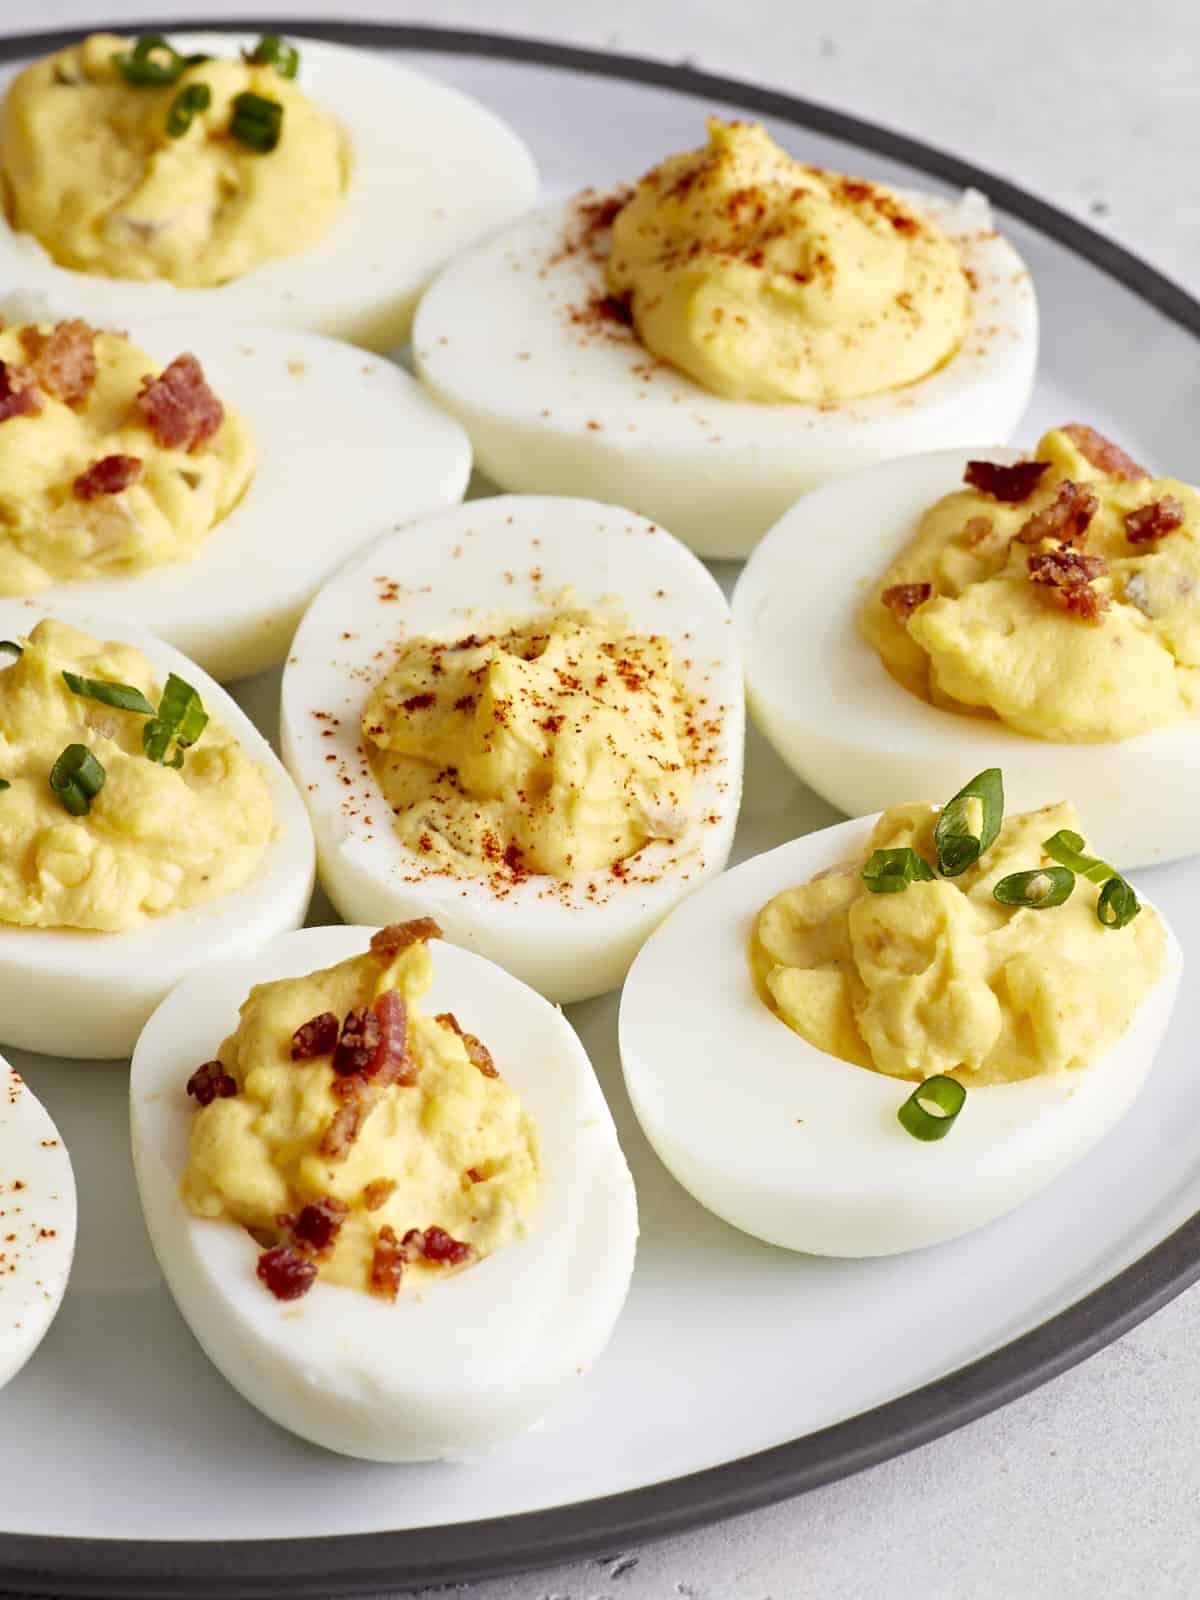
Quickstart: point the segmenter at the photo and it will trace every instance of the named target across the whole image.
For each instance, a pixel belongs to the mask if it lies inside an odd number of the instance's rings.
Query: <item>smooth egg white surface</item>
[[[991,766],[1002,767],[1009,811],[1033,810],[1067,795],[1078,796],[1085,810],[1089,849],[1122,868],[1156,864],[1195,853],[1200,846],[1195,797],[1200,790],[1200,723],[1182,723],[1114,743],[1081,744],[1039,740],[1007,727],[997,719],[956,714],[933,706],[900,686],[858,629],[857,617],[869,589],[911,541],[925,509],[962,485],[966,462],[975,457],[1007,464],[1020,458],[1017,450],[980,446],[885,463],[815,491],[800,501],[771,531],[746,566],[734,593],[733,612],[744,656],[748,704],[755,722],[785,762],[821,796],[850,816],[881,809],[916,796],[940,802],[958,791],[967,775]]]
[[[230,696],[193,663],[163,641],[128,625],[37,603],[0,597],[0,638],[19,639],[47,614],[99,637],[133,645],[144,653],[163,681],[171,670],[197,689],[206,711],[230,730],[267,779],[277,827],[251,877],[236,891],[202,904],[147,919],[130,930],[118,932],[22,927],[0,922],[0,1043],[46,1054],[80,1058],[112,1059],[129,1055],[147,1018],[166,994],[193,970],[221,957],[245,957],[271,936],[300,926],[306,914],[314,883],[315,853],[308,816],[288,776],[270,746]]]
[[[284,674],[281,717],[282,754],[313,816],[321,883],[346,920],[384,923],[433,914],[449,939],[498,962],[551,999],[568,1004],[619,985],[637,949],[673,904],[723,867],[731,846],[741,794],[744,717],[741,669],[726,602],[712,575],[671,534],[620,508],[587,501],[544,497],[498,497],[469,503],[413,524],[375,546],[322,589],[297,632]],[[712,726],[713,762],[695,773],[688,824],[676,840],[652,840],[627,861],[628,875],[618,878],[605,869],[570,880],[535,875],[497,890],[492,879],[443,875],[400,841],[360,745],[361,710],[400,637],[426,634],[448,639],[539,613],[566,586],[579,606],[614,605],[635,631],[663,634],[672,644],[679,678]]]
[[[406,339],[417,297],[434,271],[454,253],[529,207],[537,194],[537,175],[531,154],[513,130],[479,101],[376,53],[289,34],[301,55],[299,87],[339,122],[352,144],[348,193],[326,235],[312,246],[213,288],[179,288],[164,280],[120,280],[60,267],[32,234],[15,232],[0,214],[0,283],[44,294],[56,317],[78,316],[119,325],[157,315],[182,315],[309,330],[386,351]],[[255,47],[257,34],[174,32],[170,40],[180,52],[232,56]],[[17,63],[0,71],[0,95],[25,64]]]
[[[0,1055],[0,1390],[17,1374],[37,1348],[61,1305],[71,1267],[76,1235],[76,1193],[70,1158],[50,1117],[11,1065]]]
[[[186,318],[141,323],[128,329],[132,341],[163,367],[185,350],[196,355],[215,394],[247,420],[258,451],[257,467],[239,503],[206,537],[191,560],[160,565],[132,575],[59,584],[37,591],[35,599],[46,606],[68,605],[151,629],[223,681],[257,672],[282,661],[303,609],[321,584],[353,551],[409,518],[460,500],[470,475],[471,455],[466,433],[398,367],[352,346],[314,335]],[[26,295],[0,302],[7,315],[19,301],[37,317]]]
[[[194,1108],[183,1089],[189,1075],[236,1025],[238,1008],[251,985],[320,969],[362,952],[374,929],[339,926],[310,929],[274,940],[247,960],[224,962],[182,984],[155,1013],[137,1045],[130,1078],[132,1143],[139,1190],[152,1243],[180,1310],[208,1356],[245,1398],[282,1426],[333,1451],[387,1462],[462,1457],[497,1445],[566,1401],[605,1347],[627,1294],[637,1238],[636,1197],[614,1126],[585,1051],[563,1014],[492,963],[440,942],[431,946],[436,980],[423,1005],[431,1014],[448,1009],[485,1038],[499,1070],[537,1123],[543,1187],[524,1236],[469,1268],[391,1303],[319,1280],[299,1302],[279,1303],[255,1276],[260,1246],[237,1224],[192,1216],[179,1196]]]
[[[983,438],[1007,438],[1026,409],[1037,357],[1037,315],[1032,280],[1014,249],[993,230],[986,200],[970,192],[955,203],[925,195],[909,197],[958,241],[975,282],[975,320],[960,351],[940,370],[905,388],[832,407],[735,401],[716,395],[650,355],[626,326],[588,312],[606,295],[602,263],[586,248],[564,249],[580,228],[574,203],[562,203],[528,216],[459,256],[438,276],[421,302],[412,333],[417,369],[428,387],[469,429],[478,467],[504,489],[614,499],[663,524],[704,557],[744,557],[796,497],[825,480],[882,459]]]
[[[1013,1209],[1077,1161],[1117,1123],[1143,1086],[1169,1022],[1179,984],[1183,954],[1167,926],[1167,972],[1141,1004],[1129,1028],[1108,1054],[1081,1070],[968,1089],[963,1109],[944,1139],[925,1143],[906,1133],[895,1115],[915,1085],[827,1055],[794,1032],[757,997],[748,957],[754,919],[772,896],[864,851],[875,817],[847,822],[800,838],[739,865],[679,907],[647,944],[630,972],[622,995],[619,1028],[624,1077],[640,1124],[666,1167],[697,1200],[734,1226],[776,1245],[823,1256],[877,1256],[923,1247],[967,1232]]]

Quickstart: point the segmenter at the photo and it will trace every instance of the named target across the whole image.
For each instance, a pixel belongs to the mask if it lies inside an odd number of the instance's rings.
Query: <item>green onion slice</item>
[[[1113,868],[1097,858],[1084,854],[1085,841],[1083,837],[1071,830],[1061,830],[1043,842],[1043,848],[1052,858],[1095,883],[1101,883],[1117,875]]]
[[[157,712],[143,729],[143,750],[150,760],[177,768],[183,765],[184,751],[195,744],[209,721],[197,691],[172,672],[168,677]],[[173,743],[176,748],[171,760],[167,760],[167,753]]]
[[[997,767],[980,772],[954,796],[941,811],[934,832],[939,871],[946,877],[958,876],[977,861],[996,839],[1003,819],[1004,801],[1002,773]]]
[[[69,689],[75,694],[115,708],[153,717],[155,709],[138,688],[124,684],[87,678],[64,670],[62,675]]]
[[[949,1132],[965,1102],[966,1090],[956,1079],[941,1074],[924,1080],[898,1109],[897,1116],[900,1123],[913,1137],[926,1142],[942,1139]]]
[[[174,98],[168,111],[166,121],[166,131],[169,137],[178,139],[188,131],[197,113],[208,109],[211,103],[211,90],[207,83],[197,82],[185,86]]]
[[[5,779],[0,779],[0,793],[12,787],[10,781]]]
[[[1141,906],[1133,889],[1126,880],[1115,874],[1104,884],[1097,904],[1096,913],[1098,920],[1104,927],[1118,929],[1124,927],[1136,917],[1141,910]]]
[[[14,659],[20,659],[23,654],[23,647],[15,641],[9,640],[0,640],[0,653],[6,653],[12,655]]]
[[[1072,895],[1076,880],[1075,873],[1064,867],[1051,867],[1014,873],[999,880],[993,888],[993,897],[1001,905],[1041,909],[1062,905]]]
[[[268,153],[278,146],[281,135],[284,108],[280,103],[247,91],[235,96],[232,103],[233,111],[229,129],[231,136],[258,153]]]
[[[105,770],[93,753],[83,744],[71,744],[66,747],[54,763],[49,776],[50,787],[59,798],[67,811],[76,816],[86,815],[90,811],[91,801],[101,790],[106,778]]]
[[[935,875],[928,863],[910,847],[875,850],[862,869],[861,877],[871,893],[894,893],[904,891],[911,881],[932,881]]]
[[[177,52],[166,37],[160,34],[145,34],[138,37],[132,51],[114,53],[112,60],[128,84],[134,87],[149,88],[170,86],[178,80],[186,65],[185,58]]]
[[[295,79],[298,74],[300,61],[299,50],[276,35],[266,35],[261,37],[252,52],[244,53],[244,59],[252,64],[271,64],[280,76],[286,79]]]

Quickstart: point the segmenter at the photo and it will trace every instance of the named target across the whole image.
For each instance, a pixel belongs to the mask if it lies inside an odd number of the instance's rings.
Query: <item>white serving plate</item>
[[[0,1588],[45,1595],[335,1595],[449,1582],[600,1552],[777,1499],[906,1450],[1007,1401],[1094,1351],[1200,1276],[1200,1085],[1189,1045],[1200,1025],[1200,996],[1186,983],[1167,1045],[1140,1100],[1120,1130],[1042,1195],[980,1233],[917,1255],[870,1262],[806,1259],[750,1240],[706,1213],[675,1184],[645,1144],[624,1097],[616,1051],[616,996],[571,1008],[613,1108],[638,1188],[643,1232],[631,1298],[612,1344],[573,1403],[517,1443],[473,1464],[385,1467],[329,1456],[277,1429],[244,1403],[207,1362],[177,1314],[153,1259],[138,1209],[129,1157],[124,1069],[11,1054],[69,1143],[82,1201],[75,1271],[63,1310],[34,1361],[0,1396]],[[557,46],[412,27],[308,24],[296,30],[392,49],[490,103],[530,140],[551,193],[640,173],[665,152],[697,143],[705,111],[762,117],[783,142],[821,164],[926,189],[974,185],[988,192],[1037,279],[1043,322],[1043,369],[1024,438],[1059,420],[1089,420],[1162,470],[1196,481],[1193,420],[1200,409],[1200,303],[1080,223],[950,157],[790,97],[668,66]],[[836,819],[752,734],[736,860]],[[1200,960],[1200,862],[1139,875],[1174,924],[1191,958]],[[236,698],[272,734],[279,679],[274,674],[239,685]],[[9,59],[67,42],[47,35],[2,47]]]

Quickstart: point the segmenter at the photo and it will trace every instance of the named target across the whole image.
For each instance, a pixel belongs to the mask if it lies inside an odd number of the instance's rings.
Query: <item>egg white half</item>
[[[748,957],[754,919],[771,897],[865,850],[875,817],[842,822],[742,863],[679,907],[648,942],[629,974],[622,996],[619,1027],[624,1077],[641,1126],[667,1168],[696,1199],[732,1225],[779,1246],[829,1256],[877,1256],[918,1248],[957,1236],[1006,1213],[1052,1181],[1096,1144],[1129,1108],[1146,1079],[1169,1022],[1179,984],[1183,954],[1167,926],[1167,972],[1140,1005],[1129,1028],[1107,1055],[1078,1071],[968,1089],[965,1106],[942,1140],[924,1143],[905,1132],[895,1114],[915,1086],[820,1051],[785,1025],[756,995]]]
[[[1181,723],[1115,743],[1073,744],[1031,738],[994,719],[955,714],[933,706],[899,686],[858,629],[857,616],[869,588],[911,541],[925,509],[961,486],[966,462],[974,457],[1011,464],[1021,453],[990,445],[888,462],[812,492],[788,512],[753,554],[734,591],[733,612],[744,655],[748,703],[755,722],[786,763],[826,800],[850,815],[879,810],[917,795],[946,799],[960,788],[964,775],[994,765],[1002,767],[1009,810],[1032,810],[1070,794],[1085,801],[1089,848],[1122,868],[1156,864],[1197,852],[1196,794],[1200,791],[1200,723]]]
[[[132,1143],[139,1190],[152,1243],[179,1307],[208,1356],[247,1400],[284,1427],[333,1451],[387,1462],[464,1456],[490,1447],[532,1425],[553,1406],[565,1401],[605,1346],[627,1294],[637,1238],[636,1197],[610,1114],[580,1041],[559,1011],[490,962],[439,942],[432,946],[436,979],[425,1004],[430,1011],[450,1010],[485,1039],[501,1073],[536,1120],[543,1184],[526,1235],[468,1269],[389,1304],[353,1289],[318,1281],[301,1300],[286,1305],[274,1299],[254,1274],[260,1247],[236,1224],[193,1217],[179,1196],[194,1108],[183,1088],[189,1075],[236,1025],[238,1008],[250,986],[323,968],[365,950],[372,928],[324,927],[274,939],[248,960],[224,962],[182,984],[155,1013],[137,1045],[131,1075]]]
[[[76,1236],[76,1193],[70,1157],[49,1115],[10,1064],[0,1055],[0,1390],[14,1377],[36,1350],[60,1307],[70,1272]]]
[[[469,503],[421,520],[380,542],[323,588],[298,629],[283,677],[281,750],[313,817],[322,886],[347,920],[386,923],[428,913],[437,917],[448,938],[495,960],[552,999],[567,1003],[615,988],[644,939],[675,902],[724,866],[732,843],[741,792],[744,718],[741,670],[726,601],[709,572],[671,535],[621,508],[585,501],[544,497],[500,497]],[[635,631],[663,634],[672,644],[680,679],[705,716],[716,720],[713,763],[695,774],[689,823],[678,839],[652,841],[627,861],[628,875],[618,878],[605,869],[570,880],[533,876],[497,892],[487,877],[442,876],[402,842],[359,744],[362,708],[400,637],[428,634],[447,639],[545,611],[545,597],[570,586],[579,605],[614,604]]]
[[[420,304],[412,335],[418,372],[430,389],[469,429],[478,467],[504,489],[619,500],[668,527],[703,557],[744,557],[797,496],[825,480],[878,460],[986,437],[1006,438],[1024,412],[1032,388],[1037,354],[1037,313],[1031,278],[1013,248],[993,231],[987,203],[973,192],[955,203],[924,195],[910,197],[961,244],[963,260],[975,277],[975,318],[961,349],[945,366],[913,386],[833,407],[739,402],[717,396],[648,354],[628,327],[588,317],[587,308],[606,294],[602,265],[587,249],[563,250],[578,225],[571,202],[533,213],[459,256],[437,277]]]
[[[64,604],[152,629],[222,681],[249,675],[281,662],[303,609],[322,582],[357,548],[416,515],[460,500],[470,475],[471,457],[467,434],[400,368],[350,345],[314,335],[189,318],[144,322],[128,329],[132,341],[162,367],[185,350],[196,355],[214,392],[249,423],[258,451],[257,467],[240,501],[202,542],[193,558],[126,576],[59,584],[37,591],[35,599],[49,607]],[[0,302],[7,315],[21,301],[27,315],[44,316],[27,295]]]
[[[60,267],[32,234],[15,232],[0,214],[0,283],[43,293],[57,317],[77,316],[124,325],[131,319],[174,314],[310,330],[385,351],[406,339],[417,297],[434,271],[457,251],[529,207],[538,191],[533,156],[513,130],[489,109],[465,94],[377,53],[289,34],[301,55],[299,85],[350,137],[352,161],[349,188],[327,235],[306,250],[265,264],[240,278],[210,288],[179,288],[164,280],[140,281],[113,279]],[[181,52],[234,56],[256,44],[256,34],[174,32],[170,40]],[[0,69],[0,96],[25,64]]]
[[[229,729],[266,778],[277,828],[251,877],[236,891],[203,904],[150,918],[125,932],[21,927],[0,922],[0,1043],[50,1055],[103,1059],[128,1056],[146,1019],[166,994],[193,970],[220,957],[245,957],[266,939],[303,923],[314,884],[315,852],[308,816],[286,772],[264,738],[225,691],[180,652],[142,630],[91,615],[0,597],[0,637],[15,639],[27,634],[47,614],[99,637],[131,644],[143,652],[163,681],[171,670],[196,688],[207,711]]]

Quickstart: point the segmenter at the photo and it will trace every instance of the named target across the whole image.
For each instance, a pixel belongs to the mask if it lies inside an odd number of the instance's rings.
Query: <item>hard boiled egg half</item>
[[[604,277],[610,229],[597,225],[624,197],[589,193],[530,215],[460,254],[436,279],[423,299],[413,328],[414,351],[421,379],[470,432],[478,468],[506,490],[610,498],[618,491],[623,504],[668,527],[701,556],[743,558],[799,495],[830,478],[883,459],[988,437],[1006,438],[1024,412],[1032,386],[1037,350],[1036,304],[1028,272],[1012,247],[994,231],[987,201],[972,192],[955,201],[925,195],[909,197],[956,242],[974,283],[974,321],[953,359],[917,383],[841,404],[761,403],[724,398],[649,355],[628,325],[613,314]]]
[[[626,980],[620,1011],[620,1048],[627,1087],[641,1126],[667,1168],[695,1198],[726,1221],[768,1242],[808,1253],[836,1256],[887,1255],[953,1238],[1004,1214],[1051,1182],[1101,1139],[1131,1106],[1149,1072],[1171,1016],[1183,962],[1178,943],[1166,927],[1166,968],[1108,1054],[1079,1068],[968,1088],[962,1108],[945,1137],[928,1142],[909,1134],[896,1115],[915,1084],[825,1053],[793,1031],[758,997],[748,956],[756,916],[775,895],[864,854],[875,819],[866,817],[821,830],[740,864],[679,907],[647,943]]]
[[[264,780],[272,811],[271,832],[248,877],[233,892],[159,915],[145,914],[131,926],[113,931],[0,923],[0,1042],[36,1052],[80,1058],[115,1059],[129,1054],[146,1019],[166,993],[193,970],[223,955],[243,958],[271,935],[299,926],[306,914],[314,880],[314,847],[308,817],[291,782],[269,745],[236,703],[208,675],[166,643],[126,624],[0,597],[0,638],[20,642],[48,615],[97,638],[135,647],[149,662],[162,685],[173,673],[196,691],[211,722],[229,732]],[[74,741],[104,752],[106,731],[114,718],[129,719],[140,728],[143,718],[77,695],[71,697],[75,717]],[[65,874],[42,829],[27,857],[29,873]],[[23,788],[41,784],[35,773],[21,780],[8,768],[13,781],[0,796],[0,804],[37,807],[40,798]],[[142,832],[156,850],[162,845],[154,815],[128,818],[127,827],[135,840]],[[0,726],[0,764],[20,758],[20,742]],[[94,885],[98,896],[123,894],[127,888],[118,868],[111,882]],[[119,808],[105,819],[105,827],[125,828]],[[203,733],[184,761],[195,761],[205,748]],[[11,654],[0,654],[0,674],[13,670]],[[69,827],[75,819],[63,806],[60,822]]]
[[[76,1236],[76,1194],[70,1158],[50,1117],[14,1068],[0,1055],[0,1389],[17,1374],[37,1348],[60,1307],[69,1276]]]
[[[670,907],[723,867],[730,849],[740,800],[744,719],[740,666],[724,597],[710,573],[670,533],[619,507],[566,498],[513,496],[480,500],[417,521],[373,546],[321,590],[297,632],[284,674],[281,719],[282,753],[313,818],[321,883],[345,919],[386,923],[432,913],[451,940],[498,962],[548,997],[566,1004],[616,987],[641,943]],[[638,635],[665,640],[672,653],[678,685],[692,711],[684,744],[690,771],[690,797],[660,836],[600,868],[563,875],[496,868],[460,872],[401,840],[364,750],[363,713],[373,690],[406,640],[424,636],[449,644],[553,613],[566,596],[571,605],[619,617]],[[435,678],[432,693],[413,695],[402,711],[413,718],[448,714]],[[569,780],[585,813],[594,790],[590,755]],[[547,704],[536,739],[555,733],[554,709]],[[471,695],[469,715],[482,717]]]
[[[129,339],[162,370],[183,353],[194,354],[216,399],[245,423],[255,453],[253,471],[239,500],[202,540],[192,558],[124,572],[115,562],[111,574],[37,589],[38,602],[110,616],[156,632],[221,680],[253,674],[281,661],[303,609],[322,582],[358,547],[414,516],[461,499],[470,473],[470,448],[464,430],[395,365],[346,344],[312,334],[200,318],[190,315],[129,324]],[[138,424],[131,393],[128,416],[113,416],[111,427],[121,429],[118,447],[132,453],[151,438]],[[20,294],[3,302],[7,319],[48,321],[36,297]],[[26,430],[35,451],[44,416],[11,416],[0,427]],[[138,515],[126,502],[147,490],[139,485],[106,498],[115,517]],[[191,456],[180,451],[179,475],[186,490]]]
[[[81,315],[122,326],[160,314],[299,329],[341,338],[385,352],[405,340],[417,298],[432,273],[455,252],[530,206],[537,191],[536,169],[527,147],[499,117],[471,97],[380,54],[312,39],[289,40],[300,53],[296,86],[334,119],[344,138],[342,199],[329,227],[314,244],[211,287],[179,287],[161,278],[144,281],[105,277],[61,267],[38,239],[0,219],[0,280],[44,295],[55,317]],[[169,39],[178,54],[233,58],[256,49],[257,34],[180,32]],[[162,192],[170,170],[165,164],[158,174],[152,217],[161,222]],[[20,63],[0,71],[0,94],[21,69]],[[78,92],[65,81],[51,90],[59,96]],[[180,198],[184,229],[190,196]],[[225,203],[245,202],[236,191]]]
[[[524,1234],[474,1265],[387,1302],[353,1287],[317,1280],[303,1298],[285,1304],[271,1295],[255,1273],[261,1246],[235,1223],[194,1216],[180,1197],[194,1105],[184,1090],[190,1075],[237,1023],[238,1009],[250,986],[305,974],[362,953],[373,929],[341,926],[307,930],[270,941],[251,956],[218,963],[178,987],[153,1016],[137,1045],[131,1076],[132,1143],[140,1195],[156,1255],[181,1311],[208,1356],[245,1398],[282,1426],[333,1451],[389,1462],[463,1456],[488,1448],[535,1423],[551,1406],[565,1401],[604,1347],[624,1301],[632,1270],[637,1228],[635,1195],[611,1117],[582,1046],[560,1011],[481,957],[439,943],[434,949],[434,985],[426,1000],[430,1014],[447,1010],[484,1035],[498,1070],[535,1120],[542,1177],[538,1199]]]

